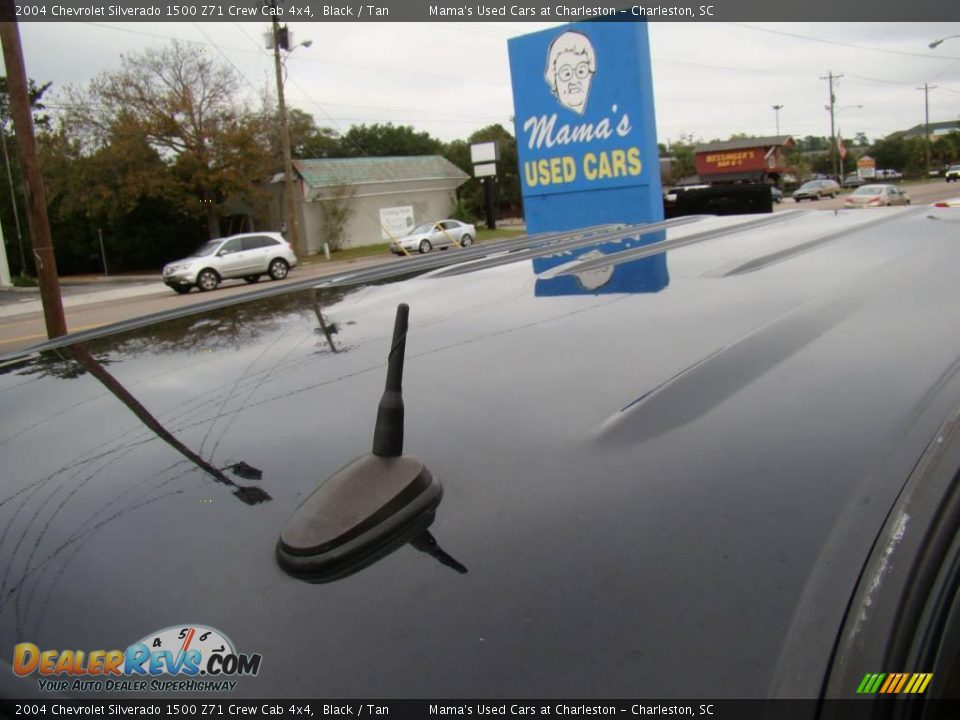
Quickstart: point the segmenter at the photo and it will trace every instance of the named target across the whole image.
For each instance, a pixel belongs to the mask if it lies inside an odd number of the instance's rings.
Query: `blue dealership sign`
[[[515,38],[508,41],[515,110],[515,122],[526,225],[530,232],[560,231],[605,223],[642,223],[663,220],[663,214],[647,28],[646,21],[634,22],[582,22]]]

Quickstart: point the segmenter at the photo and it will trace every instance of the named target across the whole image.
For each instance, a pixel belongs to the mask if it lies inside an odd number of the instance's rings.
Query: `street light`
[[[960,34],[956,34],[954,35],[946,36],[946,37],[932,41],[929,45],[929,49],[934,49],[944,42],[946,40],[960,37]]]
[[[772,106],[772,108],[775,112],[776,122],[776,136],[780,136],[779,119],[779,111],[785,106],[781,104],[777,104]]]

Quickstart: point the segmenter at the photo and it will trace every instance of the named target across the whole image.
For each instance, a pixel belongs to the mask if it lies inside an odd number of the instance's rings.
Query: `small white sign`
[[[483,163],[495,162],[499,157],[497,141],[492,142],[478,143],[470,145],[471,155],[471,162],[475,165]]]
[[[474,177],[481,177],[496,176],[497,173],[495,161],[490,163],[480,164],[474,166]]]
[[[401,207],[384,208],[380,209],[380,214],[381,236],[383,240],[388,240],[405,235],[414,225],[414,208],[411,206],[399,206]]]

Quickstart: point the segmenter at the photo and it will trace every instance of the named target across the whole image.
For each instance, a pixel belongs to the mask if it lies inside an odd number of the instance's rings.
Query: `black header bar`
[[[661,0],[634,2],[619,0],[373,0],[276,0],[166,0],[154,2],[147,0],[17,0],[15,4],[17,22],[164,22],[177,21],[200,22],[268,22],[274,13],[283,22],[458,22],[575,22],[587,20],[701,22],[734,21],[858,22],[943,22],[960,20],[960,3],[947,0],[869,0],[805,0],[801,2],[773,2],[766,0]]]

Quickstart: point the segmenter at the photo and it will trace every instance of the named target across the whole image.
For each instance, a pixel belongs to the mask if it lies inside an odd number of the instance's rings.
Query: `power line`
[[[827,44],[860,50],[928,59],[960,61],[960,57],[915,53],[860,45],[800,34],[764,28],[746,24],[729,22],[728,25],[771,34]]]
[[[415,119],[422,119],[428,122],[449,123],[453,121],[437,119],[442,117],[453,118],[488,120],[501,121],[501,117],[470,115],[462,115],[440,111],[427,111],[419,108],[414,115],[409,108],[400,108],[384,106],[373,106],[350,103],[340,103],[326,100],[322,102],[315,100],[298,84],[291,78],[290,83],[295,85],[303,94],[306,100],[301,99],[297,102],[314,106],[321,109],[327,106],[345,107],[366,110],[379,110],[387,112],[406,112]],[[259,45],[239,24],[235,23],[242,34],[257,48],[257,52],[261,53]],[[298,56],[298,62],[324,62],[307,56]],[[243,52],[252,52],[247,49]]]
[[[406,68],[389,67],[368,65],[359,63],[350,63],[337,59],[304,56],[300,62],[321,63],[325,66],[332,65],[363,70],[380,74],[394,74],[406,77],[413,75],[431,78],[465,82],[499,85],[503,83],[484,77],[472,77],[428,72]],[[193,44],[206,45],[200,41],[187,39],[175,36],[92,22],[84,22],[83,24],[100,28],[167,40],[179,40]],[[257,50],[231,46],[217,45],[218,49],[226,49],[247,54],[262,54],[259,43],[251,39],[240,23],[233,23],[247,38],[252,40]],[[208,38],[207,42],[214,44]]]

